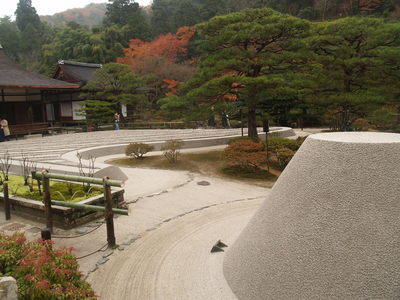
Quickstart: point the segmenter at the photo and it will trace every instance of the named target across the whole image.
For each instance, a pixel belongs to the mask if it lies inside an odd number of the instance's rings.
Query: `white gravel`
[[[210,253],[213,244],[220,239],[230,246],[254,212],[259,206],[262,200],[252,200],[225,204],[198,211],[166,223],[157,230],[148,233],[124,250],[112,256],[109,262],[90,275],[88,279],[101,299],[160,299],[237,299],[231,291],[222,274],[222,263],[224,256],[224,252]]]

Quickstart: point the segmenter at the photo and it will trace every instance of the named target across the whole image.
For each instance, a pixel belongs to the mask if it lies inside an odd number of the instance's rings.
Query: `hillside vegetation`
[[[93,3],[88,5],[83,8],[75,8],[51,15],[40,16],[41,21],[45,22],[51,25],[65,25],[69,22],[75,22],[82,25],[86,25],[90,27],[96,25],[100,25],[105,15],[106,9],[106,3],[101,3],[97,4]]]
[[[15,22],[8,18],[0,19],[0,42],[8,54],[28,69],[52,76],[57,61],[61,59],[104,64],[97,74],[98,79],[89,83],[85,92],[87,120],[94,125],[106,122],[120,104],[128,104],[130,121],[193,121],[203,125],[238,126],[240,118],[248,127],[250,136],[257,137],[257,126],[268,120],[282,126],[328,126],[333,130],[400,130],[399,78],[400,24],[396,18],[400,0],[154,0],[150,7],[143,8],[133,0],[109,0],[105,7],[105,16],[99,25],[90,27],[75,21],[53,26],[41,21],[30,0],[19,0]],[[80,19],[93,19],[87,10]]]

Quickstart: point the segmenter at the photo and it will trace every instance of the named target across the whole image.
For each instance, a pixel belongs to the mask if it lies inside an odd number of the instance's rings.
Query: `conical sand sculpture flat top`
[[[274,186],[270,196],[258,211],[232,247],[228,248],[224,263],[224,274],[234,293],[241,299],[400,299],[400,134],[378,133],[328,133],[312,135],[304,143]]]

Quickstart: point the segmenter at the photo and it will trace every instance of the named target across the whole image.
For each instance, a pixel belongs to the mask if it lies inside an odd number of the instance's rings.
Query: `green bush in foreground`
[[[51,241],[38,240],[33,242],[27,242],[23,234],[17,233],[11,236],[8,236],[0,232],[0,276],[12,276],[17,280],[19,295],[19,299],[39,299],[43,300],[52,299],[97,299],[96,295],[88,283],[82,279],[82,275],[78,270],[78,264],[76,258],[71,252],[71,248],[64,248],[54,249]]]

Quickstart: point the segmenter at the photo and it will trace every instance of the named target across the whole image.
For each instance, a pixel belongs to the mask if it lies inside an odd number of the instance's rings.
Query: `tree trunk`
[[[249,106],[248,111],[248,136],[252,138],[258,138],[257,128],[256,119],[256,109],[254,108],[250,108]]]
[[[343,109],[340,114],[339,119],[339,131],[349,131],[349,126],[351,122],[350,121],[350,113],[348,109]]]

